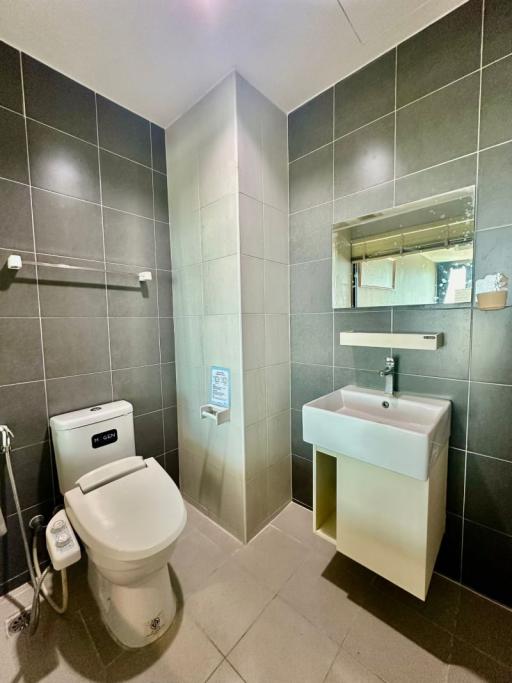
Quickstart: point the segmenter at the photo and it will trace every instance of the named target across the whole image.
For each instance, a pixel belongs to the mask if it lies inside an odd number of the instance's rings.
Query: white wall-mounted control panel
[[[80,560],[81,552],[78,542],[65,511],[62,509],[52,517],[46,529],[46,542],[51,561],[54,569],[60,571]]]

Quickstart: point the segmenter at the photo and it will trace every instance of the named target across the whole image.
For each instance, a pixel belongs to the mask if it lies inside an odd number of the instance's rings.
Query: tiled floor
[[[10,639],[0,636],[0,682],[7,683],[50,681],[140,681],[146,683],[241,683],[363,683],[512,682],[512,613],[436,575],[425,605],[339,554],[311,532],[311,512],[291,503],[260,535],[244,547],[189,506],[189,521],[173,552],[172,563],[183,606],[171,630],[154,645],[136,652],[123,651],[110,639],[99,619],[86,587],[83,567],[77,566],[71,574],[71,605],[65,618],[43,609],[40,630],[31,640],[26,634]],[[16,609],[6,598],[0,600],[1,622]],[[17,600],[27,600],[27,589],[17,592]]]

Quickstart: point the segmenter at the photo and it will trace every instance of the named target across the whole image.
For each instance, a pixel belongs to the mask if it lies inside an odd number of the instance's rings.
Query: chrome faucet
[[[385,368],[379,372],[380,376],[385,378],[385,386],[384,390],[385,394],[392,396],[394,395],[394,383],[395,365],[395,361],[393,357],[386,357]]]

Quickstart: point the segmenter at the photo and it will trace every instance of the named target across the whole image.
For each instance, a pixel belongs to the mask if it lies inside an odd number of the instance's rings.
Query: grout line
[[[38,266],[35,266],[35,279],[40,338],[40,349],[42,369],[42,380],[43,382],[47,429],[50,435],[49,412],[46,369],[44,346],[43,326],[41,312],[41,307]],[[30,156],[27,119],[24,115],[24,124],[26,152],[27,175],[29,192],[30,211],[34,252],[34,259],[37,264],[35,228],[32,187]],[[22,104],[24,114],[25,114],[26,101],[22,58],[22,54],[20,51],[19,56]],[[52,501],[55,505],[56,497],[56,486],[54,474],[54,468],[50,465],[50,471],[52,491]],[[50,456],[52,452],[52,448],[50,446]]]
[[[397,89],[398,67],[398,45],[395,49],[394,88],[394,129],[393,152],[393,207],[396,207],[396,173],[397,151]]]

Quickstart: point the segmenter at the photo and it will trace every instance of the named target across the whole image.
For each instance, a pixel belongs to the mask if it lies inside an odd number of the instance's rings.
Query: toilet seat
[[[125,475],[120,461],[111,464],[117,466],[115,479],[109,478],[108,465],[98,469],[103,471],[100,477],[96,476],[96,487],[84,486],[85,493],[81,488],[79,479],[76,486],[65,494],[65,507],[72,524],[85,544],[107,557],[126,562],[148,558],[169,547],[182,531],[186,522],[186,511],[180,492],[171,478],[153,458],[145,459],[132,457],[126,458]],[[102,475],[106,483],[102,484]]]

